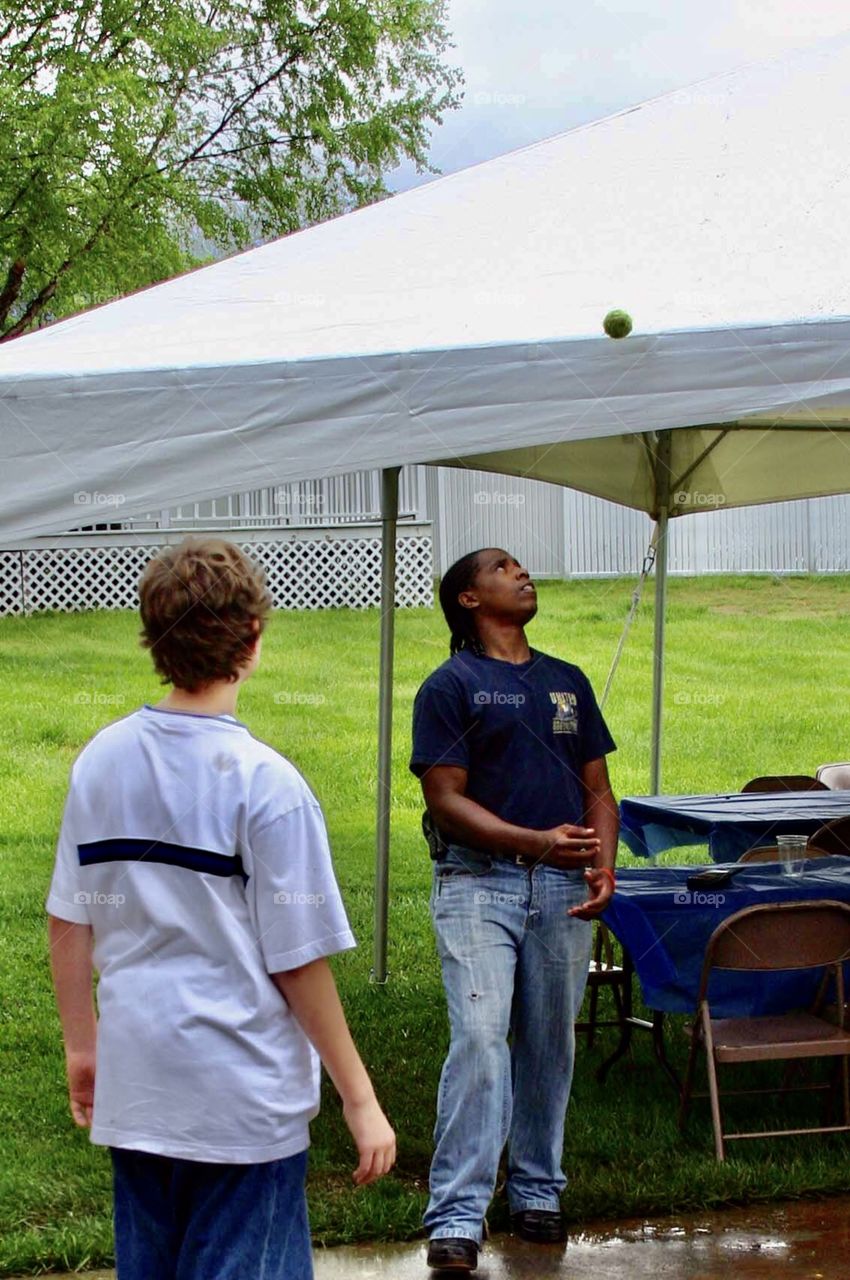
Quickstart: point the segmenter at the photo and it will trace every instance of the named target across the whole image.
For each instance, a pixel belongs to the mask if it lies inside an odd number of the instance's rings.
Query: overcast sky
[[[848,0],[572,0],[455,0],[449,0],[449,24],[456,46],[450,61],[464,69],[464,103],[433,134],[431,161],[446,174],[713,75],[815,43],[850,28]],[[430,178],[417,178],[411,166],[404,166],[391,177],[390,186],[398,191]]]

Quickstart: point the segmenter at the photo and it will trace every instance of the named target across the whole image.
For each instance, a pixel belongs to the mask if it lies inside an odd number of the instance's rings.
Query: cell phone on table
[[[708,867],[688,876],[686,880],[686,885],[689,890],[721,887],[729,884],[733,878],[744,867],[735,865],[730,867],[722,866]]]

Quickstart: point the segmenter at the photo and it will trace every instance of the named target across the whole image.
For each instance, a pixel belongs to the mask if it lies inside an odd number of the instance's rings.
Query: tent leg
[[[391,793],[391,751],[395,596],[396,574],[396,536],[400,466],[383,470],[381,478],[382,552],[378,744],[376,818],[375,909],[374,952],[372,982],[385,983],[387,979],[388,882]]]
[[[654,627],[653,670],[651,761],[650,794],[655,795],[660,794],[662,733],[666,598],[667,590],[667,513],[665,509],[659,517],[659,535],[656,565]]]
[[[652,710],[651,745],[650,795],[660,794],[661,784],[663,702],[668,549],[668,525],[671,449],[672,444],[670,431],[660,432],[655,462],[656,472],[656,497],[658,505],[654,625]]]

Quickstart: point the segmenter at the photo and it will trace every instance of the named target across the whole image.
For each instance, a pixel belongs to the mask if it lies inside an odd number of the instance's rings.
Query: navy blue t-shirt
[[[528,662],[516,664],[464,651],[451,657],[424,682],[416,696],[413,715],[413,746],[410,768],[419,778],[433,765],[456,765],[467,769],[466,795],[508,823],[540,830],[566,823],[582,824],[585,806],[579,771],[583,765],[616,749],[585,674],[576,666],[532,649]]]

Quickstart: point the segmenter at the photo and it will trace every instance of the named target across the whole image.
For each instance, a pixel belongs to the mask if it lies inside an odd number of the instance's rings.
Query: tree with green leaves
[[[406,156],[426,170],[430,127],[458,102],[459,72],[443,62],[449,45],[444,0],[0,0],[0,342],[37,325],[175,274],[200,260],[199,245],[217,253],[243,248],[385,196],[384,174]]]

